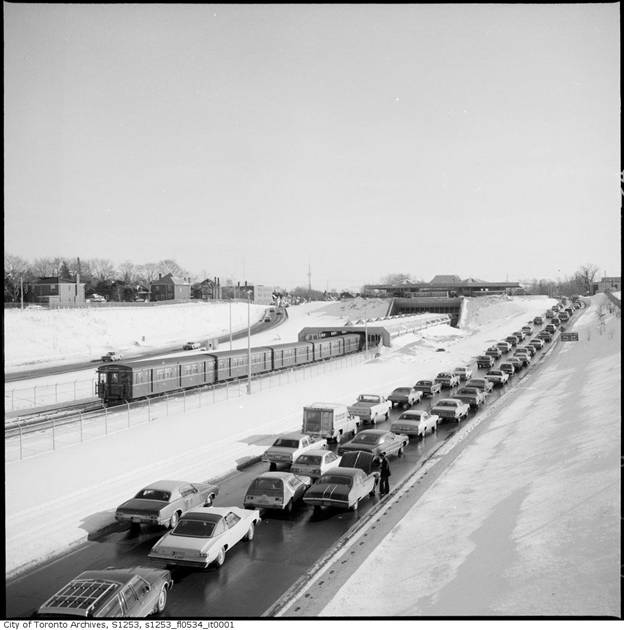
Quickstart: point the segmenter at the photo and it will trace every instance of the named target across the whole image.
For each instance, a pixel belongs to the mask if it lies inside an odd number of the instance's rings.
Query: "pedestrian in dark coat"
[[[382,496],[389,493],[389,478],[391,474],[389,463],[387,458],[385,454],[382,454],[380,460],[380,486],[379,488],[380,496]]]

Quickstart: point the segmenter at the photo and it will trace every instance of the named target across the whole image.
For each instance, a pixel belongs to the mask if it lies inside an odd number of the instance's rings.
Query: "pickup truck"
[[[422,392],[424,396],[428,396],[432,397],[436,394],[441,393],[441,383],[429,380],[418,380],[414,386],[414,390],[415,389]]]
[[[480,389],[476,387],[471,387],[465,386],[457,391],[453,396],[463,402],[468,403],[470,407],[477,408],[486,402],[486,394]]]
[[[391,402],[392,406],[410,407],[422,400],[423,395],[423,391],[418,391],[411,387],[399,387],[392,391],[392,393],[388,396],[388,400]]]
[[[326,439],[299,433],[286,433],[278,436],[271,447],[265,451],[262,457],[262,461],[269,462],[269,471],[275,471],[278,465],[283,465],[290,467],[299,456],[307,451],[314,449],[327,449],[327,441]]]
[[[453,419],[458,422],[467,416],[470,408],[469,404],[455,398],[446,398],[438,401],[436,405],[431,409],[431,413],[437,415],[442,419]]]
[[[447,388],[451,389],[459,385],[460,380],[459,376],[449,372],[439,372],[435,378],[434,381],[440,384],[442,388]]]
[[[392,407],[392,402],[381,395],[367,394],[358,395],[357,401],[352,405],[348,407],[348,411],[351,415],[359,417],[362,422],[370,422],[374,425],[378,417],[382,416],[387,420],[389,417],[389,412]]]
[[[509,379],[509,374],[505,371],[498,369],[494,370],[490,370],[486,373],[485,378],[494,384],[500,385],[504,385]]]

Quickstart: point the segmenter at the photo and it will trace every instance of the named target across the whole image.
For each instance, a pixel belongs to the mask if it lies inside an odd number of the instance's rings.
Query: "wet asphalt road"
[[[377,496],[362,502],[358,512],[323,511],[317,516],[310,507],[302,506],[289,518],[279,513],[264,512],[253,542],[239,542],[228,554],[224,566],[219,569],[212,567],[205,570],[187,569],[173,569],[174,585],[163,617],[215,618],[258,617],[267,609],[337,541],[349,528],[380,500]],[[22,618],[30,616],[42,602],[81,571],[111,566],[124,567],[153,564],[147,554],[163,533],[162,529],[143,528],[137,533],[126,530],[109,533],[82,545],[64,556],[34,569],[6,584],[6,618]],[[444,420],[435,434],[427,435],[424,440],[412,440],[402,457],[390,459],[392,473],[391,484],[397,484],[427,458],[428,454],[457,430],[457,422]],[[241,505],[245,491],[255,477],[269,468],[267,463],[258,463],[223,480],[215,505],[222,506]],[[513,377],[507,386],[495,388],[488,398],[490,403],[517,382],[526,369]],[[550,344],[536,354],[530,366],[534,369]],[[437,398],[419,403],[415,408],[430,408]],[[389,422],[378,422],[377,428],[389,428]],[[394,409],[390,419],[397,417],[403,410]],[[485,374],[486,370],[475,370],[474,376]],[[476,412],[471,411],[469,417],[461,425],[473,418]],[[449,391],[444,389],[441,397],[449,397]]]

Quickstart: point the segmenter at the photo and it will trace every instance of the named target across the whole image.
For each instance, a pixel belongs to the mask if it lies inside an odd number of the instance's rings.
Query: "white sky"
[[[317,289],[359,286],[394,271],[430,280],[437,272],[495,280],[568,276],[589,261],[611,276],[620,274],[619,4],[539,5],[117,5],[5,4],[5,250],[31,260],[39,256],[96,257],[139,263],[172,258],[191,271],[290,287],[307,284],[308,263]],[[412,234],[418,248],[404,246]]]

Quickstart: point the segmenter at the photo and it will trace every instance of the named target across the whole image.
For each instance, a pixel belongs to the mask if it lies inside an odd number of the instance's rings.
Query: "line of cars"
[[[478,410],[495,384],[502,386],[513,373],[529,364],[533,356],[550,340],[554,325],[549,324],[524,346],[518,344],[534,331],[529,324],[513,335],[515,343],[508,337],[484,353],[489,359],[503,359],[497,370],[490,361],[485,377],[474,376],[471,366],[461,366],[450,372],[441,372],[432,380],[420,380],[412,387],[400,387],[387,397],[363,393],[356,402],[369,404],[371,411],[327,403],[315,403],[304,408],[303,430],[316,429],[312,434],[300,433],[279,435],[263,457],[271,469],[252,480],[243,498],[243,507],[216,507],[212,504],[220,489],[215,484],[160,480],[139,491],[134,497],[117,508],[115,518],[136,528],[143,524],[169,528],[149,551],[149,557],[165,564],[165,568],[140,567],[83,572],[44,603],[37,612],[40,618],[77,617],[140,617],[163,612],[172,583],[170,565],[203,568],[223,565],[227,554],[239,541],[252,541],[263,510],[279,510],[290,514],[298,504],[311,505],[316,511],[324,507],[357,510],[361,501],[375,494],[379,476],[375,468],[381,454],[401,456],[411,437],[423,437],[447,417],[461,422],[471,408]],[[375,423],[379,415],[389,418],[389,409],[396,405],[403,407],[403,412],[391,423],[389,431],[375,428],[359,431],[361,422]],[[410,408],[423,399],[441,393],[442,389],[450,389],[450,396],[437,401],[430,411]],[[328,438],[337,441],[348,431],[354,434],[353,439],[339,444],[336,452],[328,449]],[[542,317],[532,322],[540,325]],[[363,415],[353,416],[356,409]]]

